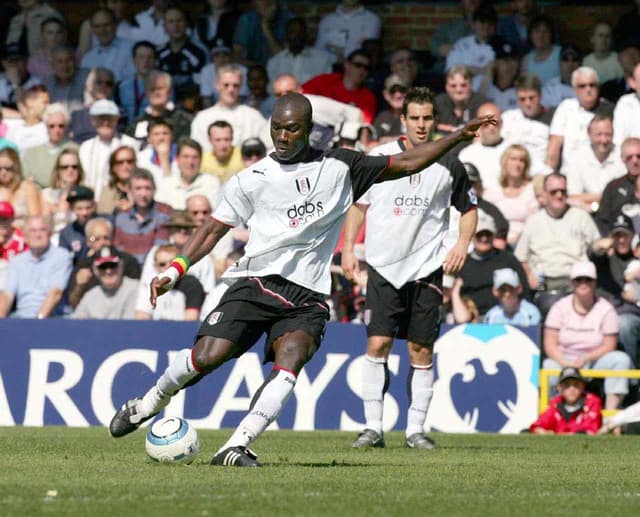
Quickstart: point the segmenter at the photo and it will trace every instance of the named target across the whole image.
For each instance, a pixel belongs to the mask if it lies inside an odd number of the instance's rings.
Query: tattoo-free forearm
[[[477,223],[478,217],[477,213],[477,209],[471,209],[461,215],[459,222],[459,236],[458,241],[466,243],[468,245],[475,234]]]
[[[344,229],[343,251],[353,251],[355,241],[365,219],[366,213],[366,208],[361,205],[354,204],[350,208],[347,214]]]

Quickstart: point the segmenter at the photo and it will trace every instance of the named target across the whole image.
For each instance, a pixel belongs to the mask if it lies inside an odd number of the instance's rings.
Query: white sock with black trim
[[[178,352],[174,359],[160,377],[157,382],[144,396],[142,400],[142,406],[146,416],[156,413],[168,404],[172,396],[176,393],[190,381],[199,374],[193,362],[192,349],[183,349]]]
[[[433,381],[434,383],[432,364],[427,366],[411,365],[408,377],[407,387],[408,391],[409,407],[407,417],[406,438],[417,433],[424,433],[424,424],[432,396],[433,392]]]
[[[364,407],[364,411],[367,429],[371,429],[381,434],[383,431],[383,403],[384,395],[388,382],[388,371],[386,359],[373,357],[367,354],[363,363],[362,374],[362,394]]]
[[[256,440],[277,417],[293,392],[297,379],[294,373],[275,367],[254,396],[248,413],[241,422],[227,442],[220,448],[216,454],[230,447],[242,446],[246,447],[252,442]]]

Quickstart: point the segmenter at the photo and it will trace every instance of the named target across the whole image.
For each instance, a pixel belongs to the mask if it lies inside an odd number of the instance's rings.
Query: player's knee
[[[209,372],[228,360],[234,357],[234,345],[232,342],[218,338],[213,338],[209,336],[204,336],[196,342],[194,349],[193,360],[194,364],[199,371],[204,372]]]
[[[289,335],[285,335],[277,347],[276,356],[276,362],[277,364],[293,371],[298,372],[314,355],[316,348],[315,344],[312,339],[304,337]]]
[[[413,342],[409,341],[408,343],[409,357],[411,364],[426,365],[431,364],[433,359],[433,352],[432,345],[423,345]]]
[[[392,342],[392,338],[382,337],[373,337],[368,339],[367,344],[367,354],[372,357],[381,358],[387,358],[391,350]]]

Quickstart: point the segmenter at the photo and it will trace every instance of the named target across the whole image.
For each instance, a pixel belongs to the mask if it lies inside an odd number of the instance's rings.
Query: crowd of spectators
[[[197,319],[205,317],[225,290],[220,278],[226,266],[241,257],[249,231],[235,227],[154,312],[147,304],[147,282],[174,258],[195,228],[210,216],[228,179],[266,156],[272,146],[268,119],[276,98],[293,91],[307,95],[313,107],[312,146],[324,150],[340,145],[366,151],[375,144],[404,137],[400,119],[405,93],[413,86],[429,86],[436,92],[437,139],[475,116],[494,115],[500,123],[484,126],[475,142],[453,150],[465,166],[479,200],[479,222],[467,263],[458,277],[446,279],[443,318],[452,323],[482,321],[544,326],[544,350],[554,366],[578,368],[603,362],[619,369],[638,364],[640,329],[640,65],[639,0],[613,24],[595,20],[585,41],[567,41],[535,0],[514,0],[511,13],[499,17],[493,5],[477,0],[461,0],[459,16],[437,26],[428,49],[384,48],[380,16],[357,0],[345,0],[320,20],[316,31],[276,0],[235,1],[208,0],[197,17],[176,2],[153,0],[138,12],[125,0],[96,0],[82,25],[70,28],[64,14],[41,0],[22,0],[2,6],[0,104],[0,317],[46,318],[59,315],[77,318]],[[342,276],[337,246],[331,306],[334,320],[361,322],[367,282],[351,283]],[[625,380],[605,383],[606,407],[615,407],[628,388]],[[452,239],[457,216],[451,213]]]

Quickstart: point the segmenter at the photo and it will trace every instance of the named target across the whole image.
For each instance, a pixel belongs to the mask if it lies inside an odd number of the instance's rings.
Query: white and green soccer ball
[[[152,460],[163,463],[176,463],[189,464],[193,462],[199,451],[200,445],[196,429],[185,419],[178,417],[165,417],[154,422],[146,435],[145,446],[147,453]]]

